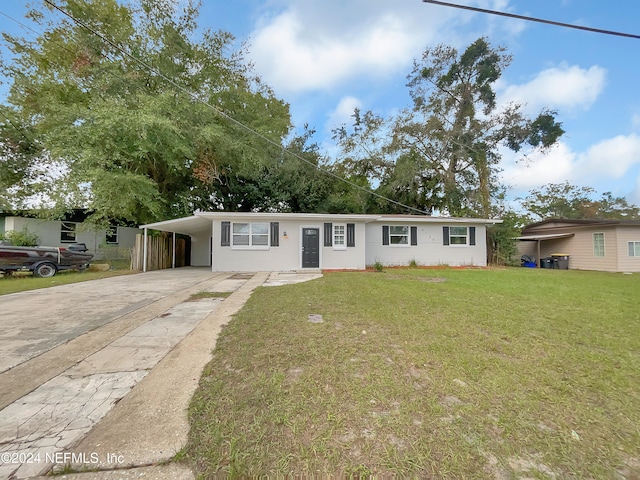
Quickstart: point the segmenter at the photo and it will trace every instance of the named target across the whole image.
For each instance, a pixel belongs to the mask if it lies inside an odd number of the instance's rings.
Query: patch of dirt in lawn
[[[537,454],[528,459],[516,457],[512,457],[507,460],[509,465],[516,473],[531,473],[535,474],[537,472],[552,478],[557,478],[557,474],[548,466],[538,461],[542,455]]]

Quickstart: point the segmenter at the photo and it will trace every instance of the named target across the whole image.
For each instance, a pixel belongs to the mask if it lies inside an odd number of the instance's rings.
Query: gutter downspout
[[[143,231],[143,272],[147,272],[147,246],[148,232],[147,228],[144,228]]]

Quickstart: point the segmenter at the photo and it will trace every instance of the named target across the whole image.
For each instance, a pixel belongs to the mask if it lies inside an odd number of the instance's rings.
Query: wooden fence
[[[166,269],[171,268],[173,259],[173,240],[172,235],[163,235],[157,236],[147,236],[147,271]],[[137,234],[131,257],[131,270],[143,270],[144,245],[144,236],[141,234]],[[186,240],[183,238],[176,238],[176,254],[175,259],[176,267],[181,267],[187,265],[187,255]]]

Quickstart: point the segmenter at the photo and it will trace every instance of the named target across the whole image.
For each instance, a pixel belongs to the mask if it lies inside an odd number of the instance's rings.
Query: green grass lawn
[[[41,278],[35,277],[29,273],[19,273],[6,277],[0,277],[0,295],[8,294],[60,285],[104,278],[139,272],[128,270],[115,270],[103,272],[95,271],[78,271],[71,270],[59,272],[53,277],[49,278]]]
[[[640,478],[640,275],[529,269],[454,270],[405,269],[374,273],[333,273],[309,283],[258,289],[232,322],[223,329],[212,361],[206,368],[190,408],[191,431],[188,446],[180,456],[206,478],[221,474],[234,476],[287,475],[405,476],[438,478]],[[308,314],[322,314],[325,323],[309,323]]]

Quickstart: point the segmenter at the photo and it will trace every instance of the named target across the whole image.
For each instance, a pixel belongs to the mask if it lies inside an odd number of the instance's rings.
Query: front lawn
[[[333,273],[308,283],[258,289],[234,320],[223,329],[213,359],[205,370],[190,408],[191,430],[188,446],[180,456],[206,478],[220,474],[235,476],[288,475],[407,476],[433,478],[639,478],[640,467],[640,275],[529,269],[473,270],[389,270],[384,273]],[[308,322],[310,313],[322,315],[323,323]]]

